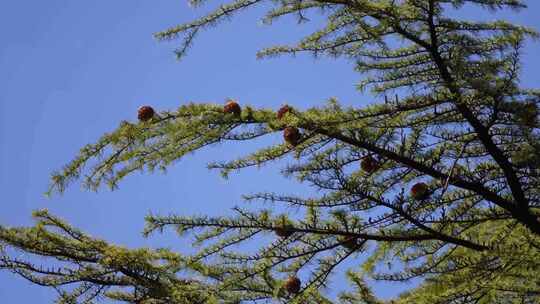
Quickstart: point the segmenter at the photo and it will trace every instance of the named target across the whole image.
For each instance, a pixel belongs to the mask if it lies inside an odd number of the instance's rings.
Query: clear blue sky
[[[49,174],[70,160],[84,144],[94,141],[102,134],[113,129],[122,119],[135,120],[137,106],[150,103],[157,109],[170,109],[189,101],[209,101],[221,103],[227,97],[233,97],[245,104],[276,108],[285,102],[301,107],[320,104],[330,97],[336,97],[346,104],[362,105],[371,100],[370,96],[355,92],[354,85],[360,78],[348,62],[340,60],[315,60],[308,55],[267,60],[255,60],[255,51],[276,42],[291,42],[313,26],[309,24],[291,29],[295,20],[285,20],[272,27],[260,25],[257,19],[262,11],[256,10],[241,15],[232,22],[202,34],[187,58],[180,62],[176,61],[172,52],[175,43],[157,43],[152,37],[152,33],[197,16],[202,12],[191,10],[183,0],[140,1],[116,0],[72,1],[1,0],[0,8],[0,223],[7,225],[29,225],[32,210],[46,208],[93,235],[129,246],[163,246],[180,247],[181,242],[172,233],[147,239],[142,238],[143,218],[150,210],[155,213],[205,214],[218,215],[240,202],[240,194],[264,190],[294,192],[303,189],[291,181],[278,177],[275,168],[248,171],[234,175],[227,181],[220,178],[218,173],[205,170],[207,161],[226,159],[242,152],[245,146],[221,147],[207,150],[188,158],[172,167],[167,174],[137,174],[126,179],[117,191],[111,192],[105,189],[97,193],[83,191],[76,185],[70,188],[65,195],[47,199],[42,196],[48,185]],[[54,295],[50,290],[34,286],[8,273],[1,272],[0,277],[0,303],[51,303]],[[540,45],[536,42],[528,44],[524,55],[525,71],[523,80],[526,85],[539,87]],[[514,21],[540,29],[540,2],[530,0],[530,9],[517,15],[507,15]],[[377,287],[377,294],[388,295],[404,287],[397,284]],[[475,18],[474,12],[459,12]]]

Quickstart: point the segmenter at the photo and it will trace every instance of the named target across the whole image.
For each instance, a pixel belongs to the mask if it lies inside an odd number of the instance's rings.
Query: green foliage
[[[290,111],[280,120],[273,110],[244,106],[241,116],[223,113],[221,104],[186,104],[174,111],[161,112],[149,121],[136,123],[123,122],[116,130],[84,148],[64,169],[53,175],[50,192],[61,191],[78,178],[92,191],[104,184],[114,189],[124,176],[140,170],[165,170],[185,155],[209,146],[270,136],[290,126],[301,130],[303,140],[293,147],[284,143],[258,149],[240,158],[208,165],[226,176],[236,170],[276,163],[293,155],[295,161],[283,167],[282,173],[318,190],[311,197],[268,192],[247,195],[245,200],[297,206],[297,214],[275,214],[270,210],[236,208],[231,217],[147,216],[146,236],[172,227],[180,235],[193,234],[200,251],[189,257],[163,250],[121,248],[92,238],[45,212],[36,212],[37,226],[29,228],[0,228],[1,268],[10,270],[36,283],[58,289],[61,303],[89,303],[102,296],[130,303],[227,303],[279,301],[285,303],[386,303],[372,294],[366,279],[403,282],[421,278],[423,283],[390,301],[395,303],[540,303],[540,206],[539,115],[540,91],[519,86],[520,52],[525,39],[538,36],[534,30],[503,21],[481,22],[449,18],[446,11],[476,5],[490,10],[526,8],[522,0],[286,0],[282,1],[238,0],[223,5],[200,19],[155,34],[161,40],[184,38],[176,54],[183,56],[198,33],[253,5],[272,5],[263,21],[269,23],[283,16],[293,15],[305,22],[305,12],[316,10],[327,18],[322,28],[292,46],[273,46],[258,53],[262,57],[304,52],[352,59],[357,70],[366,76],[358,85],[358,89],[370,89],[380,101],[365,107],[346,108],[331,99],[325,107]],[[353,287],[334,299],[326,296],[325,288],[336,268],[348,258],[359,262],[346,273]],[[15,250],[53,259],[52,269],[17,259]],[[420,181],[429,185],[430,197],[420,200],[411,197],[410,187]],[[288,294],[283,282],[292,275],[303,279],[300,294]],[[361,171],[360,160],[375,156],[381,166],[374,172]],[[242,251],[242,244],[257,244],[255,252]],[[357,248],[346,242],[351,239],[359,241]],[[193,6],[203,5],[203,1],[192,0]],[[288,232],[275,235],[286,226]]]

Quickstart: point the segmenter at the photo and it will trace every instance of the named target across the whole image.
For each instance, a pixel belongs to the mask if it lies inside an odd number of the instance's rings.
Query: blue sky
[[[0,5],[0,174],[1,207],[0,222],[4,225],[30,225],[32,210],[45,208],[91,234],[128,246],[169,246],[177,248],[184,244],[171,233],[146,239],[142,238],[143,219],[148,213],[223,214],[232,206],[241,204],[240,194],[258,191],[282,191],[292,193],[305,189],[291,181],[279,177],[277,168],[269,168],[234,174],[227,181],[204,167],[208,161],[228,159],[245,151],[245,146],[228,146],[205,150],[186,159],[172,167],[167,174],[137,174],[126,179],[117,191],[86,192],[75,184],[62,196],[44,197],[50,173],[69,161],[84,144],[95,141],[100,135],[115,128],[121,120],[135,120],[137,106],[149,103],[157,109],[171,109],[189,101],[222,103],[226,97],[234,97],[244,104],[276,108],[286,102],[301,108],[324,103],[329,97],[336,97],[343,102],[360,106],[371,101],[371,97],[355,91],[354,84],[361,78],[345,60],[322,59],[316,60],[308,55],[256,61],[255,51],[278,42],[291,42],[314,27],[310,24],[296,27],[295,20],[284,20],[271,27],[261,25],[258,20],[262,10],[254,10],[240,15],[231,22],[202,34],[183,62],[177,62],[172,52],[176,43],[158,43],[151,37],[154,32],[198,16],[202,11],[189,9],[185,2],[179,0],[133,1],[124,0],[60,1],[1,0]],[[3,271],[0,275],[0,298],[2,303],[51,303],[54,294]],[[538,87],[538,76],[540,44],[536,42],[527,44],[524,55],[524,85]],[[504,15],[514,21],[540,29],[540,2],[529,1],[530,9],[519,14]],[[379,295],[388,295],[405,287],[398,285],[383,285],[376,289]],[[476,11],[458,13],[476,19]],[[494,18],[483,13],[482,18]]]

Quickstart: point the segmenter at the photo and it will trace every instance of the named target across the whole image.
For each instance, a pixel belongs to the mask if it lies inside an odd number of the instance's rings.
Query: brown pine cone
[[[138,119],[141,121],[147,121],[151,119],[155,114],[155,113],[154,109],[150,106],[144,105],[146,106],[141,106],[138,110]]]
[[[283,132],[283,137],[286,142],[291,145],[294,146],[298,145],[301,139],[301,134],[299,130],[295,127],[286,127]]]
[[[242,111],[240,106],[237,102],[233,100],[229,100],[224,106],[223,111],[227,114],[233,114],[236,116],[240,116]]]

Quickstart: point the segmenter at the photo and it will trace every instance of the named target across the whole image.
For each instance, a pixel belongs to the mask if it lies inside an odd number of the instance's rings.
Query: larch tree
[[[125,175],[142,170],[165,169],[188,154],[208,146],[252,140],[277,133],[284,137],[282,143],[247,152],[245,157],[208,165],[226,175],[232,171],[269,164],[284,159],[282,173],[318,190],[309,196],[281,193],[260,193],[245,195],[246,200],[294,206],[297,213],[279,215],[271,208],[235,208],[233,217],[147,216],[145,235],[173,229],[181,236],[193,235],[200,251],[190,255],[159,249],[126,249],[85,234],[44,210],[35,212],[36,226],[13,228],[0,226],[0,267],[40,285],[52,287],[58,291],[58,303],[91,303],[102,298],[134,303],[384,303],[540,303],[540,125],[538,119],[540,91],[520,87],[520,53],[526,39],[538,36],[534,30],[504,21],[482,22],[451,18],[449,12],[477,7],[488,10],[526,9],[523,0],[233,0],[200,18],[156,34],[158,40],[181,39],[176,54],[182,58],[200,32],[242,11],[257,6],[267,7],[266,24],[289,14],[303,20],[305,12],[316,11],[324,17],[322,27],[292,46],[276,46],[259,51],[259,58],[303,52],[350,59],[364,77],[358,88],[370,90],[375,101],[368,106],[343,107],[334,99],[325,106],[302,111],[289,104],[278,110],[258,109],[231,100],[224,104],[185,104],[175,110],[156,112],[149,106],[139,108],[138,122],[122,122],[114,132],[83,148],[78,156],[53,177],[50,192],[60,192],[77,179],[94,191],[104,184],[114,188]],[[419,284],[389,301],[376,298],[365,279],[402,282],[420,278]],[[349,259],[357,262],[346,273],[351,285],[334,298],[324,288],[340,263]],[[29,260],[19,260],[17,252],[28,253]],[[194,7],[206,4],[201,0],[189,0]],[[257,251],[242,251],[242,243]]]

